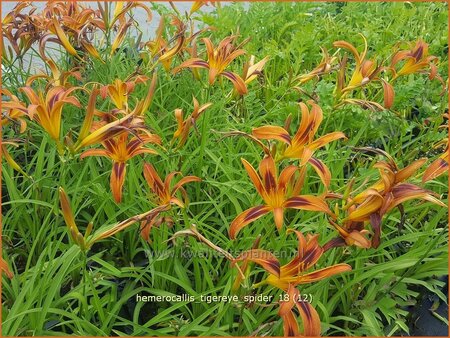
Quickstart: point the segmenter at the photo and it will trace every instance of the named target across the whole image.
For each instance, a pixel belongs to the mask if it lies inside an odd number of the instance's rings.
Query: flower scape
[[[447,33],[448,9],[445,3],[287,2],[283,3],[141,2],[21,1],[11,5],[2,15],[2,144],[2,336],[123,336],[386,336],[411,334],[418,328],[414,310],[425,293],[432,295],[434,304],[429,311],[440,324],[448,327],[448,320],[436,311],[448,302],[444,276],[448,275],[448,124]]]

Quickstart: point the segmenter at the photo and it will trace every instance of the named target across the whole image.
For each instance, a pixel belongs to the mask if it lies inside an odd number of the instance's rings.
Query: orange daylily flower
[[[429,78],[431,80],[437,76],[437,68],[435,64],[437,57],[429,54],[428,49],[428,44],[423,41],[424,40],[419,39],[415,44],[413,42],[411,45],[411,50],[406,50],[398,51],[392,58],[391,65],[391,69],[394,73],[394,79],[400,76],[405,75],[422,72],[427,68],[430,68]],[[395,68],[402,60],[406,60],[402,67],[398,70]]]
[[[161,211],[169,210],[174,203],[176,205],[184,209],[188,201],[187,194],[182,185],[192,182],[198,182],[202,180],[195,176],[186,176],[180,179],[176,184],[171,187],[171,183],[175,176],[182,173],[178,172],[173,172],[168,175],[163,182],[153,166],[149,163],[144,164],[144,177],[153,195],[153,201]],[[157,220],[158,214],[154,214],[154,217],[146,219],[141,225],[141,234],[145,241],[149,241],[150,230]],[[176,196],[177,192],[181,192],[183,199]]]
[[[238,36],[229,36],[221,41],[215,49],[209,38],[204,38],[202,39],[206,46],[208,61],[198,58],[192,58],[185,61],[173,70],[174,73],[178,72],[181,68],[203,68],[209,70],[209,84],[213,85],[218,76],[223,76],[230,80],[239,94],[243,95],[247,93],[247,88],[243,79],[238,75],[230,71],[225,70],[232,61],[241,55],[245,54],[245,50],[239,49],[246,41],[237,46],[233,45],[237,37]]]
[[[340,89],[339,92],[342,94],[357,88],[365,85],[374,79],[379,73],[382,67],[378,66],[374,61],[365,59],[367,51],[367,42],[365,38],[362,34],[358,34],[363,38],[364,44],[364,51],[360,54],[355,47],[351,44],[345,41],[337,41],[333,43],[334,47],[346,49],[350,51],[353,55],[355,59],[356,63],[354,71],[350,80],[346,87]],[[345,68],[346,64],[345,63],[340,66]]]
[[[102,86],[100,89],[100,94],[103,100],[108,96],[114,104],[117,109],[128,109],[128,98],[129,94],[133,92],[136,84],[141,83],[145,83],[150,79],[146,76],[138,75],[127,81],[123,81],[120,79],[115,79],[113,83],[108,85]]]
[[[23,133],[26,129],[27,125],[26,121],[23,117],[28,116],[28,111],[24,103],[19,100],[17,96],[13,95],[9,90],[3,88],[0,91],[1,95],[9,96],[10,100],[6,101],[1,100],[2,111],[1,126],[4,127],[10,123],[17,124],[19,128],[20,133]]]
[[[110,122],[102,121],[93,121],[94,112],[92,109],[92,114],[88,113],[83,124],[76,143],[70,142],[70,148],[72,153],[76,153],[86,147],[103,142],[109,139],[117,136],[125,132],[141,130],[145,132],[147,131],[145,127],[143,119],[131,113],[119,118],[116,117],[112,118]],[[108,117],[114,117],[111,113]]]
[[[60,139],[62,110],[65,104],[71,104],[77,107],[81,107],[80,103],[76,97],[71,95],[78,88],[74,87],[69,89],[59,86],[50,88],[46,94],[40,91],[36,92],[30,87],[24,87],[19,89],[27,96],[31,104],[27,108],[27,113],[30,118],[36,120],[44,129],[48,133],[52,139],[56,141],[58,146],[61,147]]]
[[[166,41],[163,36],[164,28],[164,16],[161,16],[160,23],[157,29],[155,39],[147,42],[145,45],[148,49],[150,53],[152,58],[157,58],[157,61],[161,63],[166,71],[169,71],[173,60],[177,54],[181,51],[186,41],[185,36],[186,25],[178,18],[176,16],[172,16],[172,20],[171,24],[177,28],[176,34],[173,39],[174,41],[176,38],[176,43],[170,48],[170,41]]]
[[[195,97],[193,97],[194,109],[192,113],[185,119],[183,119],[183,112],[180,108],[175,110],[175,117],[177,120],[177,129],[173,135],[173,139],[177,139],[179,140],[177,148],[181,147],[186,143],[189,133],[191,126],[196,127],[196,121],[205,110],[213,104],[211,103],[207,103],[201,106],[199,104]]]
[[[289,159],[296,159],[300,160],[300,166],[304,166],[307,162],[312,166],[326,186],[329,186],[331,178],[330,170],[320,161],[312,156],[314,151],[337,139],[346,138],[342,132],[333,132],[313,140],[323,119],[323,113],[320,107],[310,100],[309,103],[312,107],[310,112],[305,103],[300,103],[301,112],[302,116],[300,126],[293,138],[285,128],[277,126],[265,126],[252,129],[252,135],[259,140],[277,140],[283,142],[284,146],[277,148],[277,153],[276,160]]]
[[[269,57],[267,56],[261,60],[259,62],[255,63],[255,56],[251,54],[250,60],[244,64],[244,70],[243,68],[242,78],[244,81],[246,85],[255,80],[262,72],[262,70],[269,59]]]
[[[133,136],[130,140],[129,137],[129,133],[124,132],[117,136],[103,141],[102,144],[105,149],[90,149],[82,153],[80,157],[82,159],[88,156],[104,156],[112,159],[113,165],[110,180],[110,185],[114,199],[117,203],[121,203],[123,186],[125,180],[126,170],[126,162],[130,159],[140,154],[148,153],[149,154],[158,154],[155,150],[143,147],[147,144],[160,144],[161,140],[158,136],[151,133]]]
[[[126,21],[125,15],[133,8],[139,7],[145,10],[150,21],[152,15],[150,9],[146,6],[137,1],[127,2],[126,4],[120,1],[116,3],[112,18],[109,15],[110,12],[99,3],[99,10],[94,10],[90,8],[85,8],[81,5],[77,3],[72,3],[68,4],[63,1],[52,1],[47,5],[42,14],[42,16],[49,19],[50,23],[47,25],[51,32],[57,36],[57,41],[53,37],[45,36],[41,42],[41,53],[45,59],[43,52],[46,41],[50,39],[55,42],[60,43],[70,54],[80,58],[79,50],[83,50],[92,56],[104,62],[91,40],[92,33],[99,29],[102,31],[113,31],[118,21],[118,32],[112,44],[111,54],[117,49],[123,40],[128,29],[132,24],[132,20]]]
[[[198,182],[202,180],[195,176],[185,176],[177,183],[171,188],[171,182],[175,176],[181,174],[180,172],[173,172],[168,175],[163,182],[152,165],[149,163],[144,164],[144,176],[151,190],[154,195],[154,202],[159,206],[166,205],[175,204],[182,208],[184,208],[187,201],[187,196],[183,186],[184,185],[190,182]],[[184,195],[184,199],[177,198],[175,194],[179,191]]]
[[[340,62],[340,69],[338,75],[336,87],[336,93],[339,98],[344,98],[346,94],[353,90],[364,86],[370,82],[376,80],[381,82],[384,94],[384,108],[379,103],[368,100],[350,98],[342,100],[340,104],[355,104],[364,108],[368,108],[374,111],[388,109],[390,109],[394,102],[395,92],[393,86],[385,80],[378,77],[379,73],[386,68],[379,65],[374,61],[366,59],[367,49],[367,42],[364,36],[360,34],[364,41],[364,49],[362,53],[359,53],[357,49],[351,44],[345,41],[337,41],[332,44],[336,47],[342,48],[350,51],[354,56],[356,63],[354,71],[348,84],[345,83],[347,64],[347,59],[346,54]]]
[[[387,213],[387,212],[409,200],[414,199],[418,199],[431,202],[444,207],[446,205],[436,198],[433,192],[419,187],[413,184],[405,182],[423,166],[427,159],[420,159],[415,161],[407,167],[400,169],[391,156],[382,150],[370,148],[361,148],[361,150],[369,151],[386,157],[388,161],[380,161],[373,166],[380,171],[381,179],[373,185],[367,189],[353,197],[350,197],[344,207],[348,216],[342,219],[344,226],[342,227],[333,222],[331,222],[337,229],[347,244],[353,244],[366,248],[365,241],[357,232],[364,237],[367,232],[363,231],[363,222],[370,222],[374,232],[371,243],[372,247],[376,248],[380,245],[381,227],[382,219]],[[343,242],[335,241],[332,246],[343,245]]]
[[[297,82],[301,85],[313,79],[319,78],[320,77],[331,72],[332,68],[332,66],[335,62],[337,58],[334,56],[330,56],[327,50],[326,49],[321,47],[322,53],[322,59],[320,63],[311,71],[309,73],[298,76],[293,82]]]
[[[288,263],[280,267],[278,260],[271,254],[263,250],[250,250],[243,253],[234,260],[234,263],[241,261],[251,261],[263,267],[269,274],[267,278],[261,282],[254,285],[254,289],[262,285],[269,284],[287,292],[289,296],[289,301],[281,304],[279,315],[281,316],[284,322],[284,328],[285,336],[298,335],[299,333],[297,321],[292,311],[292,307],[296,304],[303,322],[306,336],[316,336],[320,334],[320,319],[316,311],[309,303],[300,301],[299,292],[295,287],[300,284],[312,283],[332,276],[341,273],[352,270],[348,264],[338,264],[318,270],[310,272],[305,272],[315,265],[322,255],[324,250],[318,243],[318,235],[313,236],[308,234],[306,237],[300,232],[295,230],[288,230],[288,232],[294,232],[297,236],[299,242],[297,255]]]
[[[33,43],[39,40],[43,28],[35,26],[34,13],[37,7],[31,6],[30,2],[18,2],[12,11],[6,14],[2,21],[2,35],[1,39],[2,49],[2,61],[7,60],[10,62],[14,59],[13,50],[17,57],[23,56],[31,47]],[[9,45],[7,49],[2,38],[7,38]],[[23,11],[26,7],[31,7],[26,15]],[[9,57],[7,56],[6,51],[9,51]]]
[[[294,286],[318,281],[336,274],[351,270],[351,267],[347,264],[338,264],[318,270],[307,272],[313,265],[315,265],[322,255],[324,251],[318,242],[318,235],[311,235],[309,234],[305,237],[300,231],[288,229],[288,233],[295,233],[299,242],[297,255],[290,261],[286,264],[280,267],[279,275],[270,271],[269,271],[269,276],[261,282],[255,285],[255,287],[266,284],[269,284],[285,291],[287,291],[290,285]],[[253,262],[260,264],[256,260]],[[237,258],[239,261],[241,258]]]
[[[40,16],[40,20],[37,21],[38,24],[44,27],[56,36],[56,38],[49,34],[43,36],[40,42],[40,53],[44,60],[48,58],[45,55],[45,45],[47,41],[57,42],[70,54],[80,59],[79,51],[85,51],[93,57],[103,61],[99,53],[90,38],[92,32],[98,29],[105,31],[106,28],[104,22],[98,17],[98,12],[90,8],[85,8],[81,5],[77,3],[67,3],[63,1],[53,1],[48,3]]]
[[[103,142],[124,132],[135,131],[139,130],[147,132],[142,115],[147,110],[151,103],[156,82],[156,75],[155,73],[145,99],[138,102],[132,112],[117,109],[109,113],[100,112],[95,109],[95,104],[99,91],[95,87],[91,93],[87,108],[87,113],[79,133],[77,142],[74,145],[71,139],[69,148],[72,153],[76,153],[83,148],[92,145]],[[101,115],[102,121],[94,121],[94,115]]]
[[[283,224],[283,219],[284,209],[297,209],[323,212],[333,215],[324,200],[318,197],[310,195],[299,195],[295,196],[289,191],[291,179],[299,167],[292,165],[285,167],[278,177],[274,159],[268,155],[261,162],[259,167],[260,177],[251,164],[244,159],[242,159],[243,164],[249,176],[263,200],[265,204],[250,208],[241,213],[232,221],[229,231],[230,238],[234,239],[239,231],[248,224],[268,213],[273,212],[276,226],[279,231]]]

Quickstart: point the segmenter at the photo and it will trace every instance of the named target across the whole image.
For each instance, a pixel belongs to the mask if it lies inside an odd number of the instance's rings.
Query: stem
[[[83,292],[83,296],[86,301],[86,308],[84,309],[85,313],[86,316],[87,314],[88,308],[87,303],[86,286],[86,282],[87,268],[86,270],[87,262],[87,253],[84,249],[83,251],[83,261],[82,274]],[[80,305],[80,313],[82,313],[83,309],[82,302]]]

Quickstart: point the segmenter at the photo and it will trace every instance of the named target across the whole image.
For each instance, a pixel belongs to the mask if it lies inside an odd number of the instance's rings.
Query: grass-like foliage
[[[438,2],[371,3],[357,2],[212,3],[198,0],[185,12],[172,3],[130,2],[73,2],[51,1],[36,8],[32,3],[20,2],[2,18],[2,269],[2,335],[163,336],[319,336],[375,336],[408,334],[414,326],[411,314],[424,290],[435,295],[438,303],[430,311],[447,325],[447,320],[433,310],[449,300],[442,290],[448,262],[447,202],[448,198],[447,4]],[[159,20],[149,38],[143,34],[143,24]]]

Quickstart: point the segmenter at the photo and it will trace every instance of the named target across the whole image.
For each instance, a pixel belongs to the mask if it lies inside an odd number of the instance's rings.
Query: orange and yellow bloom
[[[156,32],[156,37],[152,40],[147,42],[145,45],[150,53],[151,57],[156,59],[156,61],[161,63],[166,71],[170,71],[173,59],[181,52],[186,42],[185,34],[186,26],[180,19],[173,15],[171,24],[177,28],[176,35],[175,33],[176,40],[175,44],[171,46],[171,42],[164,39],[163,34],[165,26],[164,21],[164,17],[161,17],[160,23]],[[140,54],[143,55],[145,58],[145,54]]]
[[[207,53],[207,61],[199,58],[192,58],[185,61],[173,70],[174,73],[178,72],[181,68],[201,68],[208,69],[209,73],[208,79],[210,85],[213,85],[218,76],[222,76],[230,80],[239,94],[243,95],[247,93],[247,88],[244,80],[238,75],[225,69],[238,57],[245,54],[245,50],[239,49],[243,43],[237,46],[233,46],[237,37],[235,36],[229,36],[220,42],[217,47],[214,47],[210,39],[206,37],[202,39],[206,47]]]
[[[244,159],[242,161],[245,168],[257,191],[266,204],[250,208],[241,213],[232,221],[229,231],[230,238],[234,239],[239,231],[247,225],[261,217],[269,212],[273,212],[276,227],[279,231],[283,224],[284,209],[297,209],[324,212],[331,215],[332,213],[323,199],[312,195],[292,195],[292,188],[291,181],[298,168],[293,165],[284,168],[278,177],[275,162],[272,157],[268,156],[263,159],[259,166],[259,175],[249,162]]]
[[[68,89],[58,86],[49,89],[47,93],[39,91],[37,93],[30,87],[24,87],[20,89],[25,93],[30,103],[27,108],[27,115],[32,119],[36,120],[49,135],[57,144],[59,148],[59,151],[62,151],[62,145],[60,140],[62,113],[63,108],[67,103],[81,108],[81,105],[77,98],[71,94],[78,88],[75,87]]]
[[[171,187],[172,180],[181,173],[177,172],[173,172],[167,175],[164,182],[159,176],[154,167],[149,163],[144,164],[144,177],[152,193],[151,199],[162,212],[170,209],[172,205],[176,205],[184,209],[188,201],[187,194],[182,185],[192,182],[199,182],[202,180],[195,176],[186,176],[182,178],[175,184]],[[141,236],[148,242],[151,229],[157,220],[156,217],[160,213],[155,213],[153,217],[149,218],[142,222],[141,229]],[[179,191],[183,197],[183,198],[176,197]]]
[[[359,53],[357,49],[353,45],[348,42],[344,41],[337,41],[333,43],[334,47],[346,49],[350,51],[353,55],[355,59],[356,63],[354,71],[348,84],[344,87],[338,90],[342,95],[348,92],[357,88],[365,85],[377,77],[382,68],[373,61],[371,60],[366,60],[367,48],[367,42],[364,36],[361,34],[359,35],[363,38],[364,44],[364,49],[362,53]],[[341,67],[346,67],[346,62],[341,63]]]
[[[280,267],[278,260],[271,254],[262,250],[252,250],[244,252],[235,259],[234,263],[241,261],[251,261],[263,267],[269,274],[267,278],[261,282],[254,285],[254,288],[269,284],[287,292],[290,300],[281,303],[279,314],[283,318],[285,336],[299,336],[298,323],[291,308],[296,304],[303,322],[305,336],[316,336],[320,335],[320,319],[315,309],[307,302],[301,301],[299,291],[295,288],[297,285],[311,283],[351,270],[351,266],[347,264],[338,264],[310,272],[306,271],[315,265],[322,255],[325,250],[318,244],[318,235],[313,236],[308,234],[306,237],[300,232],[295,230],[288,230],[297,234],[298,242],[298,251],[296,256],[286,264]]]
[[[313,167],[326,186],[330,186],[331,174],[328,168],[318,159],[313,157],[313,153],[318,149],[333,141],[342,138],[346,136],[341,132],[333,132],[315,139],[314,138],[323,119],[323,113],[320,107],[310,100],[311,110],[309,110],[306,104],[300,103],[301,112],[302,116],[299,128],[292,138],[289,133],[285,128],[277,126],[265,126],[253,129],[252,135],[259,140],[277,140],[284,144],[275,150],[277,150],[275,159],[278,161],[285,159],[298,159],[301,167],[308,163]]]
[[[143,146],[147,144],[160,144],[160,138],[156,135],[148,133],[134,136],[129,140],[129,133],[124,132],[117,136],[103,141],[102,143],[105,149],[90,149],[82,153],[80,157],[81,159],[88,156],[104,156],[110,158],[113,163],[110,181],[110,185],[114,200],[118,203],[120,203],[122,199],[122,193],[126,172],[126,162],[130,159],[141,154],[156,154],[158,153],[154,150]]]
[[[347,245],[353,244],[363,247],[368,247],[364,235],[368,233],[364,230],[364,222],[370,222],[373,230],[373,234],[371,242],[372,247],[377,248],[380,243],[382,219],[387,212],[409,200],[416,199],[428,201],[441,206],[446,206],[435,195],[432,191],[427,190],[413,184],[405,182],[421,168],[427,159],[420,159],[415,161],[403,169],[399,168],[391,156],[382,150],[370,148],[363,148],[361,149],[385,156],[389,160],[385,161],[380,161],[373,166],[379,170],[381,179],[373,185],[355,196],[349,198],[344,207],[346,215],[342,220],[343,226],[338,225],[334,221],[332,222]],[[336,240],[332,246],[343,245],[344,242]]]
[[[128,110],[128,98],[130,94],[134,91],[135,85],[139,83],[143,83],[148,82],[149,78],[145,76],[140,75],[126,81],[122,81],[121,79],[115,79],[113,83],[100,88],[100,95],[104,100],[108,95],[117,109],[121,109]]]
[[[196,121],[205,110],[213,104],[211,103],[207,103],[201,106],[195,97],[193,97],[194,110],[185,120],[183,117],[183,113],[182,109],[175,109],[175,117],[177,121],[177,130],[174,132],[173,139],[178,139],[178,148],[183,146],[186,142],[189,135],[190,130],[192,126],[196,127]]]
[[[416,43],[411,44],[411,50],[405,50],[399,51],[392,57],[391,64],[391,69],[394,73],[394,79],[400,76],[405,75],[416,73],[423,72],[428,68],[430,68],[429,78],[432,79],[437,75],[437,68],[435,64],[437,59],[434,55],[429,55],[428,46],[429,45],[420,39]],[[404,60],[404,62],[400,69],[396,69],[397,65]]]

